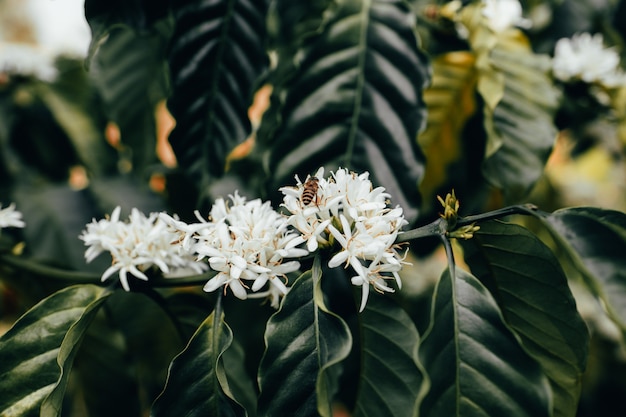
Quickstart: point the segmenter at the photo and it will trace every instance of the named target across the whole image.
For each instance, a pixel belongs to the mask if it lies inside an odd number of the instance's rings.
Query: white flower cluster
[[[210,212],[209,221],[192,224],[176,222],[163,213],[161,217],[185,234],[182,245],[201,259],[206,257],[212,270],[218,271],[217,275],[209,280],[204,287],[204,291],[211,292],[223,286],[230,288],[234,295],[242,300],[251,297],[270,297],[272,306],[278,307],[280,298],[287,293],[286,274],[296,271],[301,267],[298,261],[284,261],[288,259],[308,255],[308,250],[296,248],[298,235],[289,229],[286,218],[275,211],[268,202],[262,203],[260,199],[248,201],[236,192],[230,198],[230,203],[220,198],[214,204]]]
[[[607,88],[611,88],[626,84],[626,75],[620,67],[620,57],[614,48],[604,47],[602,34],[579,33],[570,38],[563,38],[558,41],[555,47],[553,63],[553,73],[556,78],[565,82],[576,81],[580,80],[590,84],[594,83]]]
[[[284,187],[280,189],[284,195],[283,206],[291,213],[288,223],[301,232],[301,236],[293,240],[293,244],[305,243],[310,252],[321,246],[326,247],[337,241],[342,249],[331,258],[328,265],[332,268],[342,265],[350,266],[355,274],[351,280],[353,284],[362,287],[362,299],[360,309],[362,311],[368,299],[370,283],[378,292],[391,292],[395,291],[387,284],[387,279],[395,279],[397,286],[402,286],[398,273],[404,263],[395,240],[401,228],[407,223],[400,207],[388,208],[388,195],[383,187],[373,188],[368,172],[358,175],[345,169],[339,169],[327,180],[322,178],[324,172],[321,168],[314,177],[309,177],[303,184],[298,177],[296,187]],[[313,189],[315,190],[314,196],[308,204],[303,204],[303,197]]]
[[[361,311],[365,308],[371,286],[379,292],[394,292],[388,280],[395,280],[398,288],[402,285],[398,273],[405,263],[396,239],[400,230],[406,223],[400,207],[388,208],[388,195],[383,187],[373,188],[368,172],[358,175],[341,168],[326,179],[322,178],[324,172],[321,168],[314,177],[309,177],[303,184],[296,176],[297,186],[280,188],[284,195],[283,205],[290,215],[280,214],[272,208],[269,202],[264,203],[259,199],[248,201],[236,192],[227,201],[221,198],[216,200],[206,221],[196,212],[199,222],[187,224],[165,213],[152,214],[147,218],[134,208],[127,224],[119,221],[120,208],[116,208],[110,218],[91,223],[80,237],[88,247],[85,256],[89,262],[105,250],[112,254],[113,264],[102,276],[103,281],[118,271],[122,287],[129,289],[127,273],[146,281],[145,269],[155,266],[167,274],[171,269],[190,268],[199,273],[208,266],[218,273],[204,284],[204,291],[211,292],[227,287],[239,299],[268,297],[273,307],[278,307],[280,299],[288,292],[287,274],[298,271],[301,265],[297,259],[323,248],[338,248],[328,263],[329,268],[344,266],[353,272],[352,283],[362,288]]]
[[[88,248],[85,254],[86,261],[90,262],[103,252],[108,251],[112,257],[112,265],[102,274],[102,282],[119,271],[119,279],[124,289],[129,292],[128,273],[140,279],[148,281],[148,277],[144,272],[153,267],[159,268],[165,276],[173,276],[191,272],[201,273],[207,268],[205,264],[196,262],[195,258],[192,254],[185,252],[182,245],[172,244],[181,240],[181,234],[169,227],[167,223],[160,219],[158,213],[152,213],[147,217],[136,209],[132,209],[127,223],[119,220],[121,208],[117,206],[108,219],[94,220],[88,224],[80,237]]]
[[[522,17],[523,10],[519,0],[483,0],[483,9],[482,13],[488,20],[489,27],[496,33],[502,32],[512,27],[530,28],[531,23],[529,20]]]
[[[15,204],[13,203],[4,209],[2,209],[0,204],[0,229],[10,227],[16,227],[21,228],[26,225],[22,219],[22,213],[15,209]]]

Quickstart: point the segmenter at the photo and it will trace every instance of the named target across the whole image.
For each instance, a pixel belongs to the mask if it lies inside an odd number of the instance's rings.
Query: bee
[[[303,206],[307,206],[315,199],[317,204],[317,195],[319,187],[319,179],[313,176],[306,180],[300,199]]]

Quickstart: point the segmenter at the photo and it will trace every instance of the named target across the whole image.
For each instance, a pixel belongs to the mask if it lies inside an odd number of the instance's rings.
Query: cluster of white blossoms
[[[581,81],[591,84],[597,84],[607,88],[611,88],[626,84],[626,74],[620,67],[620,56],[614,48],[608,48],[604,46],[602,34],[579,33],[570,38],[563,38],[558,41],[555,47],[553,62],[553,73],[556,78],[564,82]]]
[[[284,196],[282,205],[289,213],[282,214],[272,208],[270,203],[257,199],[248,201],[236,192],[226,200],[222,198],[216,200],[206,220],[196,211],[197,223],[186,223],[165,213],[153,213],[147,218],[134,208],[127,223],[119,221],[120,207],[114,210],[110,218],[91,222],[80,237],[89,247],[84,255],[89,262],[102,252],[110,251],[114,264],[103,273],[102,281],[118,272],[123,287],[129,291],[128,273],[147,281],[146,269],[155,266],[165,274],[170,274],[184,267],[200,273],[209,267],[217,273],[203,285],[206,292],[229,288],[235,296],[241,299],[267,297],[274,307],[278,307],[280,300],[289,291],[287,274],[301,270],[299,259],[322,248],[330,248],[332,255],[327,265],[332,268],[343,266],[353,273],[351,283],[362,288],[361,312],[365,307],[371,286],[379,292],[394,292],[388,281],[395,281],[397,288],[401,286],[399,272],[405,263],[401,248],[395,241],[401,228],[407,223],[400,207],[390,208],[388,195],[383,187],[373,188],[368,173],[358,174],[340,168],[327,179],[322,178],[324,172],[321,168],[314,177],[310,177],[303,183],[296,176],[297,186],[280,188]]]
[[[523,10],[519,0],[482,0],[483,8],[482,13],[488,20],[489,27],[496,33],[502,32],[512,27],[529,28],[531,24],[530,20],[523,18],[522,14]]]
[[[369,295],[370,285],[379,292],[394,292],[393,288],[388,285],[388,280],[395,280],[399,289],[402,283],[398,274],[404,263],[404,256],[399,252],[400,248],[395,242],[401,228],[407,223],[400,207],[388,208],[389,195],[383,187],[373,188],[368,172],[357,174],[344,169],[337,170],[327,179],[323,178],[324,171],[320,168],[314,177],[309,177],[303,184],[298,177],[296,187],[284,187],[279,190],[284,194],[283,205],[290,213],[288,223],[300,232],[300,236],[292,241],[292,245],[306,243],[308,251],[315,251],[319,246],[329,247],[338,242],[340,249],[330,260],[328,266],[332,268],[340,266],[350,267],[355,275],[351,279],[351,283],[362,288],[361,312],[365,306]],[[303,204],[303,195],[309,191],[312,178],[315,183],[315,192],[312,200],[307,204]]]
[[[161,218],[183,234],[182,246],[191,253],[197,255],[199,260],[207,257],[209,266],[218,273],[205,284],[204,291],[211,292],[223,287],[228,287],[237,298],[244,299],[251,297],[268,297],[273,307],[278,307],[280,299],[288,291],[286,274],[299,270],[300,262],[286,259],[302,257],[308,254],[308,250],[297,248],[293,241],[300,235],[288,227],[287,218],[275,211],[268,202],[262,203],[260,199],[248,201],[236,192],[228,201],[221,198],[216,200],[210,212],[209,221],[203,221],[197,213],[201,223],[186,224],[178,221],[165,214],[161,214]]]
[[[98,221],[94,220],[87,225],[80,237],[88,247],[85,253],[86,262],[90,262],[103,252],[109,252],[112,257],[112,265],[102,274],[102,282],[117,272],[122,286],[127,291],[131,290],[127,279],[129,273],[137,278],[147,281],[148,277],[145,272],[155,266],[167,277],[177,276],[182,274],[201,273],[207,269],[207,265],[196,262],[194,255],[185,251],[182,245],[172,243],[181,240],[181,234],[169,227],[167,223],[160,219],[158,213],[152,213],[147,217],[137,209],[132,209],[127,223],[119,220],[121,208],[117,206],[109,217]]]
[[[16,210],[14,202],[4,209],[1,208],[2,206],[0,205],[0,229],[10,227],[16,227],[21,228],[26,225],[22,219],[22,213]]]

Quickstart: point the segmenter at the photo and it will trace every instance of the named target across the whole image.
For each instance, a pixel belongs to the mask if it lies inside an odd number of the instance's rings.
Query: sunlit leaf
[[[234,0],[216,0],[212,1],[196,1],[177,4],[174,9],[175,26],[170,45],[169,61],[173,94],[168,101],[168,108],[176,120],[176,125],[169,139],[180,165],[198,186],[206,185],[211,177],[219,177],[224,173],[226,158],[233,148],[247,138],[251,130],[247,109],[251,103],[257,80],[266,67],[267,59],[264,48],[266,1]]]
[[[472,239],[462,243],[466,259],[474,274],[487,286],[502,310],[505,321],[519,337],[526,352],[541,364],[552,386],[554,406],[554,416],[575,416],[582,385],[582,375],[585,369],[588,352],[589,336],[586,325],[578,313],[563,270],[551,250],[534,235],[519,225],[496,222],[482,223]]]
[[[428,162],[423,180],[420,185],[422,196],[426,202],[434,201],[437,189],[448,181],[450,175],[447,171],[453,163],[459,160],[463,153],[462,130],[467,120],[476,110],[475,96],[476,81],[475,60],[473,55],[469,51],[445,53],[432,61],[433,70],[432,83],[424,92],[424,100],[428,109],[428,116],[426,128],[419,136],[419,143],[427,158]]]
[[[359,314],[361,337],[360,349],[362,366],[359,379],[358,395],[354,413],[355,417],[378,416],[397,417],[410,415],[409,411],[414,409],[423,381],[423,374],[417,359],[417,348],[420,340],[417,330],[407,313],[387,295],[371,294],[363,312]]]
[[[435,290],[432,313],[432,323],[420,346],[420,358],[430,378],[430,389],[420,403],[420,416],[433,417],[447,416],[454,417],[491,416],[495,417],[510,416],[546,417],[551,415],[550,388],[539,364],[527,355],[503,320],[496,303],[486,288],[474,277],[458,268],[454,283],[448,271],[444,273]]]
[[[418,48],[412,20],[412,11],[401,1],[369,1],[347,0],[338,3],[318,35],[309,37],[293,59],[297,62],[295,73],[287,75],[288,81],[275,92],[274,98],[280,101],[279,128],[268,137],[258,138],[270,150],[268,172],[271,176],[269,189],[274,190],[293,181],[294,173],[303,178],[321,166],[334,170],[341,166],[361,172],[368,170],[374,183],[386,187],[395,202],[403,207],[408,218],[414,220],[419,202],[418,184],[423,174],[423,157],[416,143],[416,136],[425,123],[425,107],[420,92],[428,80],[428,68],[425,57]]]
[[[337,385],[336,375],[328,370],[331,366],[347,356],[351,347],[351,339],[349,331],[344,321],[335,315],[324,311],[314,300],[314,281],[320,278],[317,271],[315,276],[310,270],[299,277],[286,295],[278,312],[272,316],[267,325],[265,338],[267,347],[259,368],[259,381],[261,393],[259,399],[258,416],[317,416],[330,417],[334,391]]]
[[[175,357],[171,364],[165,389],[155,402],[151,413],[156,417],[163,416],[246,416],[247,414],[243,408],[225,394],[223,385],[228,382],[220,379],[220,373],[223,379],[224,370],[218,371],[223,367],[222,356],[231,344],[233,339],[232,332],[223,319],[223,313],[213,311],[200,326],[185,349]]]
[[[587,207],[558,210],[544,218],[557,240],[572,258],[577,268],[583,275],[591,289],[596,295],[602,299],[607,310],[612,317],[626,333],[626,256],[626,214],[618,211]]]
[[[92,285],[82,285],[67,288],[56,293],[40,302],[17,321],[11,329],[0,338],[0,393],[0,416],[39,416],[41,411],[41,416],[54,416],[59,415],[68,378],[74,357],[87,328],[95,316],[99,308],[110,293],[103,288]]]

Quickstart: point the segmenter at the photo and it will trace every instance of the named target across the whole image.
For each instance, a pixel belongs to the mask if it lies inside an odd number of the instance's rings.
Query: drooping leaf
[[[266,68],[267,60],[264,47],[265,33],[265,19],[267,5],[265,1],[231,0],[196,1],[177,4],[174,8],[175,27],[170,46],[169,60],[172,88],[172,93],[167,105],[177,124],[169,138],[180,165],[199,187],[206,186],[211,177],[219,177],[224,173],[227,156],[233,148],[247,138],[251,130],[247,113],[258,78]]]
[[[528,356],[504,322],[496,303],[486,288],[475,277],[458,268],[454,283],[448,271],[443,274],[434,293],[431,327],[422,340],[419,354],[430,379],[430,389],[420,402],[420,416],[481,417],[521,416],[535,417],[551,415],[549,385],[538,363]]]
[[[406,312],[387,295],[371,294],[364,310],[358,317],[361,331],[361,343],[360,347],[362,368],[360,373],[358,395],[354,412],[354,417],[383,416],[389,417],[410,415],[409,411],[414,409],[423,381],[422,369],[417,360],[417,348],[419,344],[419,336],[415,326]]]
[[[122,145],[129,151],[133,169],[140,175],[144,175],[145,168],[156,163],[156,128],[155,113],[156,103],[167,95],[166,64],[166,47],[171,30],[171,25],[166,19],[156,23],[150,32],[139,33],[127,27],[118,27],[112,30],[95,52],[90,69],[90,76],[102,96],[109,120],[116,123],[120,131]]]
[[[462,20],[470,32],[470,43],[476,56],[478,73],[478,90],[484,100],[484,124],[487,135],[487,142],[483,172],[486,179],[504,192],[506,198],[512,202],[518,201],[525,196],[541,175],[556,138],[557,130],[553,122],[559,101],[559,93],[549,77],[551,62],[547,55],[534,54],[528,40],[522,32],[514,29],[498,34],[489,31],[481,14],[481,4],[465,7]]]
[[[303,178],[321,166],[334,170],[341,166],[360,172],[369,171],[373,182],[386,187],[396,202],[403,207],[408,218],[414,220],[419,202],[418,184],[423,174],[423,157],[416,143],[416,136],[425,123],[425,108],[420,92],[429,79],[426,58],[418,48],[412,20],[412,11],[401,1],[371,1],[345,0],[338,3],[316,36],[310,36],[292,59],[297,61],[296,72],[288,76],[289,80],[273,96],[280,101],[279,128],[268,137],[259,137],[260,142],[269,149],[269,190],[274,190],[293,181],[294,173]],[[263,123],[277,122],[264,119]]]
[[[259,397],[258,416],[315,416],[332,417],[331,407],[337,384],[335,372],[328,372],[333,365],[347,356],[351,347],[351,337],[346,324],[340,317],[326,311],[324,306],[320,307],[319,287],[313,282],[319,280],[319,267],[314,274],[310,271],[304,273],[297,279],[284,299],[280,308],[270,319],[266,328],[266,350],[259,367],[259,383],[261,392]]]
[[[103,288],[92,285],[81,285],[67,288],[58,292],[43,300],[25,314],[0,339],[0,389],[0,416],[40,416],[47,416],[58,415],[62,405],[63,396],[74,357],[84,334],[99,308],[110,293]]]
[[[167,16],[169,9],[170,0],[116,0],[112,1],[106,0],[85,0],[85,16],[90,26],[92,34],[92,39],[88,56],[92,56],[102,38],[114,27],[124,25],[131,27],[139,31],[148,31],[154,22]]]
[[[626,214],[617,211],[588,207],[581,207],[558,210],[543,218],[557,240],[571,257],[576,267],[582,274],[590,288],[604,303],[605,307],[613,319],[626,333],[626,258],[624,254],[626,250]]]
[[[171,364],[165,389],[157,399],[152,409],[152,413],[155,417],[180,415],[193,416],[247,416],[247,412],[229,396],[228,383],[226,379],[222,356],[232,343],[233,338],[231,330],[224,321],[223,312],[217,310],[212,312],[200,326],[183,351],[175,357]]]
[[[471,240],[462,243],[467,262],[473,272],[491,292],[501,309],[506,322],[519,337],[526,352],[541,364],[553,390],[553,415],[561,417],[575,416],[582,385],[582,375],[585,369],[588,352],[589,336],[587,328],[578,312],[564,272],[551,250],[534,235],[519,225],[496,222],[487,222],[480,225],[480,229]]]
[[[426,128],[419,136],[419,142],[428,160],[423,180],[420,185],[420,189],[423,199],[427,202],[434,201],[437,189],[449,181],[448,168],[463,155],[462,130],[467,120],[476,110],[475,96],[476,76],[474,56],[470,52],[462,51],[443,54],[432,61],[433,71],[432,83],[424,92],[424,100],[428,109],[428,116]]]

